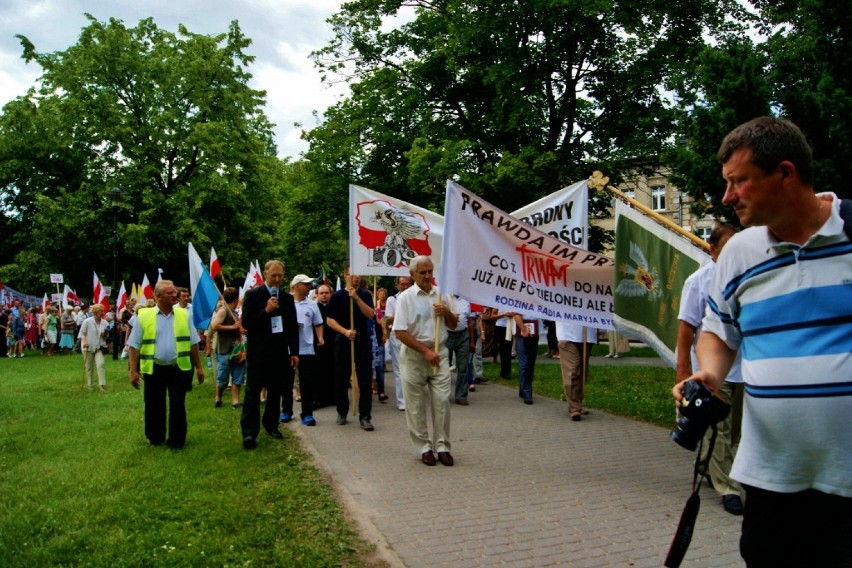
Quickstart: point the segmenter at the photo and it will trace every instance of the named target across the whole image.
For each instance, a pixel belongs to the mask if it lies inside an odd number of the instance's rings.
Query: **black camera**
[[[671,435],[672,439],[678,444],[687,450],[694,451],[710,426],[726,418],[731,410],[731,405],[713,395],[711,391],[700,382],[686,380],[682,392],[683,398],[679,407],[680,416]]]

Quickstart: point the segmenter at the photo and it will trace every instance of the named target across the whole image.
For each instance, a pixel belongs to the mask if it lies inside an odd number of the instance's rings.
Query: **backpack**
[[[852,200],[848,199],[841,199],[840,215],[844,222],[844,231],[850,241],[852,241]]]

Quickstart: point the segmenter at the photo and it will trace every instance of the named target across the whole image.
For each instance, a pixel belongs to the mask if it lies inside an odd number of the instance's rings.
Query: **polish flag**
[[[209,271],[212,279],[216,280],[215,279],[221,270],[218,258],[213,247],[211,247],[210,258],[210,266]]]
[[[125,286],[124,281],[122,281],[120,289],[117,297],[116,304],[116,316],[117,318],[121,310],[125,307],[127,303],[128,297]]]
[[[153,288],[148,279],[147,274],[144,274],[140,292],[141,296],[140,302],[143,298],[145,302],[146,300],[154,298]]]
[[[263,278],[262,276],[262,272],[257,261],[256,260],[253,266],[254,284],[258,286],[264,284]]]
[[[109,299],[106,295],[104,287],[101,284],[96,274],[93,271],[93,303],[103,305],[106,311],[110,311],[110,303]]]
[[[80,305],[81,302],[75,291],[70,288],[67,284],[65,284],[63,294],[63,306],[76,305]]]
[[[104,290],[102,286],[96,273],[93,271],[93,303],[98,304],[102,303],[105,296]]]

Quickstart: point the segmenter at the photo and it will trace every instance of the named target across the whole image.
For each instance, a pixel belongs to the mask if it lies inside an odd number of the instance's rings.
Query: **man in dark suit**
[[[267,401],[261,422],[270,436],[277,439],[284,438],[278,429],[282,393],[288,384],[292,392],[293,374],[299,363],[299,350],[298,327],[293,296],[279,288],[284,281],[284,264],[277,260],[269,260],[263,270],[265,284],[245,292],[241,321],[247,333],[247,376],[245,398],[241,419],[244,449],[255,449],[260,427],[260,395],[263,388],[267,388]]]

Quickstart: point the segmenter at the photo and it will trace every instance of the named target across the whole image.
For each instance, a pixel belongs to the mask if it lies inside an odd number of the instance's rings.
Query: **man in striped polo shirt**
[[[732,365],[737,350],[741,350],[745,400],[741,442],[731,474],[745,489],[746,499],[740,548],[748,568],[759,566],[852,566],[852,323],[852,245],[845,231],[836,194],[814,192],[812,151],[801,131],[792,122],[763,116],[739,126],[725,137],[718,154],[727,188],[722,202],[733,207],[741,223],[749,228],[731,238],[718,260],[697,350],[699,369],[691,378],[718,390]],[[682,382],[674,388],[675,399],[681,400]]]

